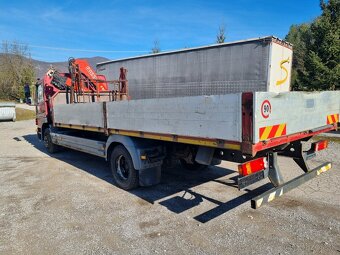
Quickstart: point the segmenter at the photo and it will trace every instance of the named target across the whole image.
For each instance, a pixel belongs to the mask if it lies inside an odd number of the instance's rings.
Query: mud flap
[[[142,169],[138,171],[139,173],[139,185],[142,186],[150,186],[155,185],[159,183],[161,179],[161,166],[156,166],[158,167],[154,167],[146,169]]]

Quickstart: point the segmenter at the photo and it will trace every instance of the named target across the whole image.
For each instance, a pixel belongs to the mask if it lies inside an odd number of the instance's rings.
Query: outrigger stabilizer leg
[[[283,178],[278,165],[277,158],[277,152],[272,152],[274,153],[269,153],[268,157],[269,169],[268,173],[268,177],[274,186],[277,187],[283,184],[284,182]]]

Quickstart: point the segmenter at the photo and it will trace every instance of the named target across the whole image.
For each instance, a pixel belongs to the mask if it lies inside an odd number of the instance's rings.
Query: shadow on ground
[[[253,190],[245,190],[246,193],[242,192],[240,196],[226,202],[222,202],[204,195],[198,193],[191,190],[194,187],[212,181],[232,187],[237,189],[235,176],[231,176],[235,171],[219,167],[211,167],[207,170],[195,172],[186,170],[179,166],[163,170],[162,175],[161,183],[152,187],[141,187],[135,190],[128,192],[148,202],[153,204],[160,200],[159,204],[163,205],[169,210],[178,214],[190,209],[200,204],[204,199],[216,204],[215,208],[194,217],[198,221],[204,223],[209,221],[249,201],[254,197],[272,188],[272,185],[269,183]],[[104,159],[80,152],[66,149],[52,155],[55,158],[69,164],[103,180],[114,185],[114,182],[108,164]],[[22,137],[37,149],[46,154],[49,155],[45,149],[43,143],[39,141],[36,135],[30,134]],[[174,194],[182,192],[183,196],[173,196]],[[227,177],[225,180],[217,180],[222,177]],[[13,139],[18,141],[21,138],[15,137]]]

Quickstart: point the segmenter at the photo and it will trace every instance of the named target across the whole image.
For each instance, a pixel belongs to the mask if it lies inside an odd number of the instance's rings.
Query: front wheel
[[[137,170],[134,168],[132,159],[129,153],[125,148],[124,146],[120,145],[119,145],[114,148],[110,158],[110,166],[113,176],[115,183],[121,188],[125,190],[130,190],[135,188],[138,187],[139,183],[138,174]]]
[[[54,144],[53,144],[50,133],[50,129],[48,127],[44,132],[44,145],[48,152],[52,154],[58,151],[58,145]]]

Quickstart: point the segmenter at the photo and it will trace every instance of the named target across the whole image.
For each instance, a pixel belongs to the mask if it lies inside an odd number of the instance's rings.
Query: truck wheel
[[[195,162],[192,164],[186,162],[185,160],[181,159],[180,160],[181,166],[186,169],[192,171],[199,171],[204,170],[208,168],[208,165],[205,165]]]
[[[58,151],[58,145],[53,144],[52,141],[50,134],[50,130],[48,127],[44,132],[44,145],[48,152],[52,154]]]
[[[111,155],[110,160],[110,166],[113,176],[115,183],[121,188],[125,190],[130,190],[135,188],[139,186],[138,174],[137,170],[134,168],[131,156],[124,146],[120,145],[119,145],[114,148],[114,149]]]

